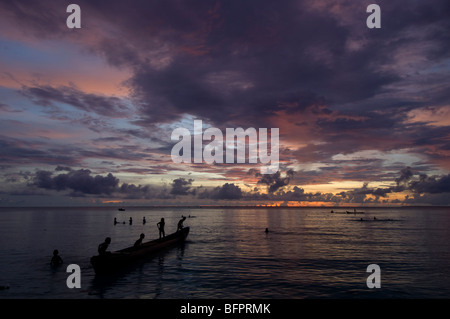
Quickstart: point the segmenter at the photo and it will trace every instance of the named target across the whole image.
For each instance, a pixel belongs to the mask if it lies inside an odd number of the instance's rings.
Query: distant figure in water
[[[268,233],[269,231],[267,227],[265,230],[265,233]]]
[[[56,248],[53,252],[53,257],[51,259],[51,263],[50,261],[51,266],[57,266],[62,264],[63,262],[62,258],[59,256],[59,252]]]
[[[117,223],[117,218],[115,216],[114,220],[114,224],[115,226],[118,222]]]
[[[145,226],[146,222],[146,219],[144,215],[143,219],[143,223]]]
[[[99,255],[103,255],[109,253],[111,253],[106,250],[111,242],[111,238],[110,237],[106,237],[104,242],[99,245],[98,247],[98,251]]]
[[[165,237],[165,232],[164,228],[165,226],[165,222],[164,218],[161,218],[161,221],[157,223],[157,226],[159,230],[159,238],[164,237]]]
[[[139,239],[137,240],[136,241],[134,245],[134,247],[137,247],[141,245],[143,240],[145,236],[145,234],[143,233],[141,233]]]
[[[130,217],[129,222],[130,225],[132,225],[132,217]]]
[[[183,222],[185,221],[186,217],[184,216],[182,216],[182,218],[178,223],[177,227],[177,231],[180,230],[182,230],[183,226]]]

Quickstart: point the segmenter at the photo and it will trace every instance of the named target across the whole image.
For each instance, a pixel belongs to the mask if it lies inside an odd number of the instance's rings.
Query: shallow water
[[[367,208],[364,215],[342,214],[330,214],[329,209],[313,208],[288,209],[155,209],[136,207],[120,212],[113,208],[0,208],[0,286],[8,285],[9,289],[0,290],[0,299],[15,298],[88,299],[105,298],[159,299],[210,298],[252,299],[257,298],[295,299],[312,298],[450,298],[450,279],[447,274],[450,267],[450,208]],[[158,237],[156,224],[163,216],[166,221],[166,234],[173,232],[181,215],[192,216],[183,223],[192,228],[186,243],[160,253],[128,268],[112,277],[96,276],[88,260],[96,252],[97,247],[107,235],[113,239],[109,250],[117,250],[133,244],[142,231],[146,234],[145,241]],[[81,289],[69,289],[66,284],[68,264],[78,264],[81,268]],[[365,281],[369,275],[366,270],[371,263],[381,267],[381,289],[369,289]],[[52,269],[49,265],[53,249],[58,249],[65,263],[59,269]],[[127,223],[113,224],[114,217]],[[131,215],[134,224],[127,224]],[[141,223],[145,215],[147,224]]]

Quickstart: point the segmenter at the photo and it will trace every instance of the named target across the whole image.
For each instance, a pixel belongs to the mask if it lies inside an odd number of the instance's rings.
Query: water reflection
[[[164,255],[162,255],[158,257],[157,270],[157,276],[158,280],[156,281],[155,294],[155,298],[157,298],[161,295],[163,287],[162,282],[164,280],[162,280],[164,273]]]
[[[180,243],[174,247],[165,249],[151,256],[144,257],[143,259],[135,262],[111,274],[94,275],[91,281],[88,291],[89,295],[94,295],[100,298],[137,298],[158,298],[163,294],[166,269],[174,267],[171,263],[175,262],[175,268],[181,268],[183,261],[186,243]]]
[[[12,288],[2,294],[2,298],[160,298],[286,298],[370,296],[395,297],[448,297],[450,285],[446,275],[450,266],[450,209],[367,209],[364,216],[332,214],[321,209],[196,209],[188,213],[197,217],[185,221],[192,230],[185,244],[157,254],[110,276],[96,276],[89,262],[90,256],[97,254],[97,244],[107,236],[113,237],[111,251],[132,245],[141,232],[145,232],[146,238],[160,237],[155,224],[164,216],[170,231],[174,230],[181,215],[189,215],[184,210],[127,210],[126,219],[131,215],[136,222],[132,225],[122,224],[113,225],[114,216],[119,216],[116,210],[84,209],[46,209],[0,210],[0,284],[9,283]],[[65,264],[73,263],[81,265],[82,290],[67,289],[65,267],[52,273],[49,263],[53,249],[59,249]],[[365,269],[369,263],[379,264],[382,270],[382,289],[375,292],[367,290]],[[148,222],[144,225],[141,221],[145,215]],[[362,217],[372,222],[357,221]]]

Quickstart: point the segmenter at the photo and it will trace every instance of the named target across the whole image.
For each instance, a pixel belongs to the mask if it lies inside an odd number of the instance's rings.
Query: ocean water
[[[326,208],[274,209],[208,209],[185,209],[132,207],[121,213],[115,208],[0,208],[0,288],[0,299],[232,299],[383,298],[450,298],[450,208],[366,208],[363,215],[330,213]],[[111,251],[131,246],[143,231],[146,235],[145,241],[156,238],[158,234],[156,224],[163,216],[166,221],[166,234],[173,232],[181,215],[192,216],[183,223],[191,228],[186,242],[151,257],[111,276],[96,276],[88,259],[97,253],[97,246],[108,236],[112,238]],[[81,288],[68,289],[66,282],[69,275],[65,269],[71,263],[81,267]],[[381,287],[370,289],[367,285],[367,268],[371,263],[380,266]],[[54,249],[58,249],[65,263],[54,270],[49,264]],[[113,224],[113,218],[126,223]],[[134,224],[127,223],[131,216]],[[142,224],[143,216],[147,222]],[[334,209],[340,212],[346,209]]]

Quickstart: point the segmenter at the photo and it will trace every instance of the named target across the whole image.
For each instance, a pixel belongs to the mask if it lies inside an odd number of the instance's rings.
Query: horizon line
[[[135,208],[174,208],[197,209],[214,209],[235,208],[258,209],[288,209],[311,208],[334,209],[339,209],[352,208],[350,209],[361,208],[369,209],[378,208],[418,208],[422,207],[431,208],[450,208],[450,205],[410,205],[388,206],[313,206],[273,206],[251,205],[131,205],[127,206],[93,205],[69,205],[39,206],[29,205],[31,206],[0,206],[0,209],[5,208],[114,208],[112,209],[126,208],[130,209]]]

